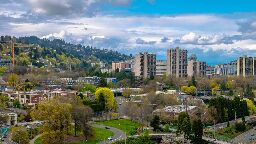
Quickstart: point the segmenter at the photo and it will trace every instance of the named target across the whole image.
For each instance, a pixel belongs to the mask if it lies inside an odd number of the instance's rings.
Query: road
[[[111,143],[125,139],[127,137],[125,133],[123,131],[116,128],[111,127],[102,125],[98,125],[94,124],[93,127],[102,128],[106,129],[104,128],[108,127],[110,129],[107,129],[111,131],[115,134],[112,136],[113,140],[111,141],[107,140],[107,139],[100,142],[97,144],[104,144]]]
[[[232,140],[232,143],[236,144],[243,143],[255,143],[256,141],[256,127],[255,127],[251,129],[250,130],[243,133],[236,137]]]
[[[225,123],[219,123],[215,125],[215,129],[216,131],[223,128],[227,127],[228,122],[223,122]],[[255,116],[246,116],[245,119],[245,121],[251,120],[249,119]],[[230,121],[229,120],[230,125],[234,125],[236,121],[234,120]],[[211,126],[210,129],[214,130],[214,126]],[[237,118],[237,121],[242,120],[240,117],[238,120]]]

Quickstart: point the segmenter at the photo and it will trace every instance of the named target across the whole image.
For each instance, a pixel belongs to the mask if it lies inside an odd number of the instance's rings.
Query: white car
[[[108,137],[108,140],[112,141],[114,139],[112,137]]]

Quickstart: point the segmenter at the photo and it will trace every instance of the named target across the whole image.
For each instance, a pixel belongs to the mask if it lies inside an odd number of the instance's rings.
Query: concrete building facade
[[[202,77],[206,76],[206,62],[198,61],[197,62],[197,57],[194,55],[193,55],[189,58],[188,63],[187,70],[187,74],[189,77],[194,76]]]
[[[169,75],[179,77],[187,77],[187,50],[184,50],[177,47],[178,48],[172,49],[167,50],[167,75]]]
[[[162,75],[166,74],[167,70],[167,61],[165,60],[157,60],[156,63],[156,76],[164,76]]]
[[[117,70],[121,71],[122,70],[131,69],[131,62],[112,62],[112,71],[115,72]]]
[[[150,54],[146,52],[144,53],[140,53],[136,55],[133,62],[132,71],[134,73],[135,77],[139,77],[144,79],[149,78],[156,75],[156,55],[154,54]]]
[[[237,63],[237,76],[252,76],[256,75],[256,58],[254,57],[247,57],[246,55],[242,57],[240,57],[238,58]]]

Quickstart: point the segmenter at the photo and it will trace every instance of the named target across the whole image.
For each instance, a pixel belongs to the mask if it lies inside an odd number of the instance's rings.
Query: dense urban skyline
[[[256,39],[255,35],[256,29],[255,25],[256,21],[255,13],[253,11],[256,7],[252,0],[245,2],[241,0],[234,2],[230,0],[212,2],[209,0],[203,2],[187,1],[176,1],[169,2],[162,0],[150,0],[146,1],[130,0],[110,0],[106,1],[98,0],[89,0],[85,1],[81,0],[71,1],[73,0],[54,1],[48,0],[38,3],[38,0],[9,0],[5,1],[1,0],[2,5],[0,9],[1,29],[0,35],[30,36],[35,35],[44,38],[58,38],[75,43],[89,44],[99,48],[106,48],[116,50],[120,52],[128,54],[148,51],[157,54],[157,59],[166,59],[166,50],[178,46],[188,50],[189,54],[197,54],[198,58],[206,62],[211,65],[228,62],[237,58],[242,55],[256,56]]]

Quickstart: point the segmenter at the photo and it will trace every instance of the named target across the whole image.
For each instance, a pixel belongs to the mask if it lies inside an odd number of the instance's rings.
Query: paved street
[[[227,126],[228,122],[223,122],[225,123],[219,123],[215,125],[215,129],[216,131],[220,129],[225,128]],[[246,116],[245,118],[245,122],[246,121],[250,120],[251,117],[255,117],[253,116]],[[230,125],[234,125],[236,121],[234,120],[230,121],[229,120]],[[214,126],[211,126],[210,129],[214,130]],[[237,118],[237,121],[242,120],[240,117],[238,120]]]
[[[236,137],[232,140],[232,143],[236,144],[243,143],[256,143],[256,127],[255,127],[251,129],[250,130],[243,133]]]
[[[98,125],[94,124],[93,127],[101,128],[105,128],[108,127],[109,129],[108,130],[112,131],[114,134],[112,138],[114,139],[111,141],[107,140],[107,139],[100,142],[99,143],[99,144],[103,144],[112,143],[116,141],[118,141],[126,138],[126,134],[122,131],[118,129],[111,127],[102,125]]]

